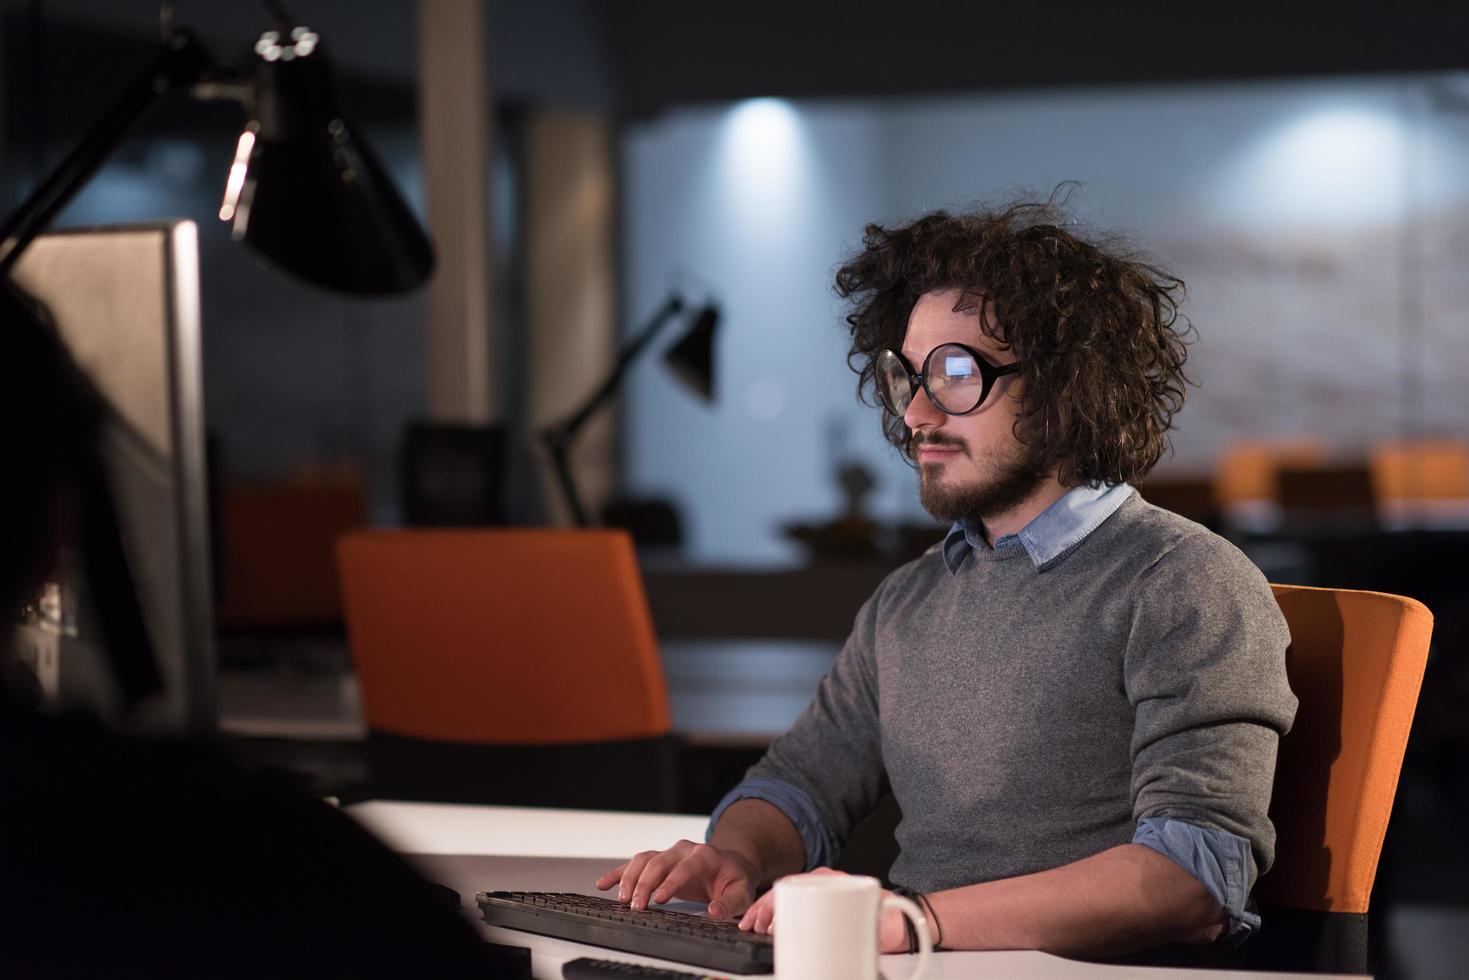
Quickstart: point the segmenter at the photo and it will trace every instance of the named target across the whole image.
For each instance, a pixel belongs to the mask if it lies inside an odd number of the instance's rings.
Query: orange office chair
[[[1385,518],[1390,520],[1412,522],[1448,517],[1461,520],[1469,511],[1469,443],[1453,439],[1384,442],[1373,445],[1370,456],[1371,475],[1376,498]]]
[[[1281,467],[1289,465],[1307,466],[1320,464],[1326,458],[1323,443],[1313,438],[1303,437],[1292,439],[1264,440],[1239,440],[1227,446],[1218,459],[1215,474],[1215,503],[1225,511],[1279,505],[1278,472]]]
[[[220,594],[215,619],[221,629],[297,628],[336,625],[343,619],[333,547],[339,535],[367,524],[367,509],[361,481],[354,473],[298,475],[284,482],[228,485],[220,493]]]
[[[1290,684],[1300,702],[1294,725],[1281,742],[1270,814],[1277,832],[1276,864],[1258,883],[1255,894],[1262,907],[1264,927],[1245,947],[1250,965],[1277,970],[1367,971],[1367,909],[1429,650],[1433,615],[1416,600],[1380,593],[1274,585],[1274,593],[1292,632],[1287,667]]]
[[[347,625],[367,722],[373,790],[380,796],[465,802],[651,810],[671,809],[675,803],[674,752],[666,688],[639,570],[628,534],[611,530],[455,530],[355,531],[337,544]]]
[[[1453,439],[1432,440],[1382,442],[1373,446],[1370,457],[1374,485],[1378,496],[1384,500],[1469,500],[1469,443]]]

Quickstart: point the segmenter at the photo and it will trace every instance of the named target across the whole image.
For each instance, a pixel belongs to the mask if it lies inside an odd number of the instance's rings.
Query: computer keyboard
[[[565,963],[562,968],[563,980],[639,980],[729,980],[705,974],[695,974],[687,972],[593,958],[578,958]]]
[[[665,909],[634,910],[611,899],[567,893],[492,891],[477,894],[477,903],[487,924],[740,974],[772,973],[774,959],[772,937],[739,930],[735,920],[717,920]]]

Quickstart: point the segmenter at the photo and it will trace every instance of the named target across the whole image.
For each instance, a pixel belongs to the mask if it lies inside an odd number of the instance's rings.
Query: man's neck
[[[1022,503],[1000,514],[983,518],[983,524],[986,542],[992,547],[997,540],[1008,535],[1017,533],[1066,494],[1070,489],[1062,484],[1053,471]]]

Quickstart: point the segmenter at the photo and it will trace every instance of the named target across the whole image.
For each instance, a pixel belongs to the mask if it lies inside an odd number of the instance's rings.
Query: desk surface
[[[479,921],[472,904],[475,892],[493,889],[562,891],[596,895],[595,878],[639,850],[662,848],[680,838],[700,839],[706,822],[704,816],[618,813],[527,808],[372,801],[348,807],[345,811],[417,865],[427,877],[455,889],[464,897],[467,913]],[[1011,980],[1269,980],[1300,975],[1231,971],[1179,970],[1082,963],[1034,951],[997,951],[993,952],[947,952],[936,956],[929,977],[938,980],[1002,977]],[[494,941],[531,948],[536,980],[558,980],[563,963],[582,955],[688,970],[689,966],[508,930],[479,926]],[[913,965],[906,956],[885,956],[881,972],[892,980],[907,977]]]
[[[569,858],[603,858],[620,855],[619,862],[642,850],[663,849],[680,839],[702,840],[708,820],[707,816],[652,814],[522,807],[371,801],[345,807],[345,811],[395,850],[403,854],[434,855],[525,856]]]

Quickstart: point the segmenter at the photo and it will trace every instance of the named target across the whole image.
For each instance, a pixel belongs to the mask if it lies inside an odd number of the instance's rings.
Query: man
[[[755,897],[780,875],[831,865],[845,839],[889,785],[903,812],[891,880],[922,897],[944,948],[1036,948],[1067,955],[1114,956],[1162,945],[1247,937],[1260,923],[1246,903],[1255,879],[1272,861],[1274,837],[1267,813],[1278,741],[1295,714],[1283,667],[1289,633],[1264,578],[1237,549],[1202,527],[1148,504],[1128,485],[1148,472],[1167,448],[1167,432],[1184,399],[1186,346],[1176,322],[1180,279],[1073,236],[1052,204],[1020,204],[1001,211],[954,217],[939,211],[898,229],[868,226],[864,249],[837,273],[837,290],[852,302],[850,362],[885,407],[887,436],[917,462],[923,506],[952,527],[944,541],[888,577],[857,615],[853,632],[810,706],[716,809],[707,842],[639,854],[598,881],[634,907],[676,899],[708,901],[710,916],[740,916],[742,928],[769,931],[774,893]],[[884,951],[906,949],[902,924],[891,915],[881,928]]]

